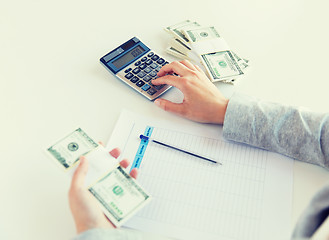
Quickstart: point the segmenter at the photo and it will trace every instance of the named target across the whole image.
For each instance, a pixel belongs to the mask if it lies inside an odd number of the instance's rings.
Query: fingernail
[[[156,105],[160,107],[160,100],[158,99],[157,98],[154,102]]]

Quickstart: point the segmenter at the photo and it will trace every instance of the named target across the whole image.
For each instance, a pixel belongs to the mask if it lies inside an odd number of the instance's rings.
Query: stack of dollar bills
[[[143,208],[151,200],[151,196],[142,188],[136,180],[132,178],[126,170],[120,166],[118,160],[112,157],[104,147],[95,141],[84,131],[80,127],[72,132],[48,147],[46,152],[48,156],[55,161],[55,163],[72,176],[80,160],[80,156],[85,155],[89,161],[89,168],[85,178],[84,185],[85,189],[91,193],[95,197],[104,213],[113,224],[118,227],[133,216],[136,212]]]
[[[169,33],[172,37],[169,42],[169,46],[167,47],[166,52],[178,58],[189,60],[197,64],[201,63],[212,82],[216,82],[219,81],[233,84],[236,80],[236,79],[245,74],[250,65],[249,60],[241,57],[233,51],[230,48],[224,39],[213,26],[202,26],[197,22],[189,20],[184,21],[167,27],[164,30]]]

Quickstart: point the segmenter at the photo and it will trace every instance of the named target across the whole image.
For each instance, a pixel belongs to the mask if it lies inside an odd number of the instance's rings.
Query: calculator
[[[154,100],[172,87],[166,84],[162,85],[153,85],[150,80],[157,78],[157,74],[161,67],[169,63],[164,58],[157,54],[138,39],[138,38],[134,37],[105,55],[100,60],[101,64],[115,76],[141,94],[150,100]]]

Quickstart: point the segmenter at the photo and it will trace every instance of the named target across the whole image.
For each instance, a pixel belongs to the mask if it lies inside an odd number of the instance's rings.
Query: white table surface
[[[164,27],[186,19],[196,20],[203,25],[214,25],[234,50],[252,61],[252,70],[234,86],[222,84],[215,84],[227,97],[237,91],[269,100],[286,104],[303,106],[319,112],[329,112],[328,75],[329,38],[328,29],[329,16],[327,12],[329,5],[327,0],[310,1],[302,0],[242,0],[234,1],[210,0],[196,1],[178,0],[155,1],[147,0],[129,1],[66,1],[15,0],[1,2],[0,13],[0,68],[1,150],[0,185],[1,189],[0,212],[0,239],[69,239],[75,235],[74,223],[69,210],[67,196],[70,180],[44,156],[43,150],[57,138],[78,126],[85,127],[91,136],[106,142],[123,107],[148,116],[157,117],[173,121],[186,121],[155,107],[153,103],[140,96],[107,72],[99,63],[99,58],[118,45],[134,36],[138,36],[154,50],[169,58],[164,52],[169,36],[163,31]],[[291,229],[310,199],[329,179],[329,172],[317,166],[296,162],[294,168],[293,207]]]

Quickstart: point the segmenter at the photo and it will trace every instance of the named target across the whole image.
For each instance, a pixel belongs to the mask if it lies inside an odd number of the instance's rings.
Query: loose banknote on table
[[[214,26],[202,26],[197,22],[189,20],[184,21],[165,28],[165,29],[172,37],[169,42],[169,46],[166,50],[167,53],[181,59],[187,59],[197,64],[201,63],[210,79],[214,82],[219,81],[233,84],[236,79],[245,74],[246,70],[250,67],[250,63],[247,59],[240,57],[234,52],[230,48],[223,37],[218,32]]]
[[[86,189],[98,200],[102,209],[107,217],[115,226],[119,227],[127,220],[132,217],[135,213],[146,205],[151,199],[150,195],[138,184],[136,180],[132,178],[126,170],[120,166],[118,160],[111,156],[107,150],[101,145],[96,142],[90,137],[80,127],[74,131],[47,148],[48,155],[63,169],[72,175],[78,164],[80,156],[86,156],[89,164],[88,171],[86,176],[85,185]]]

